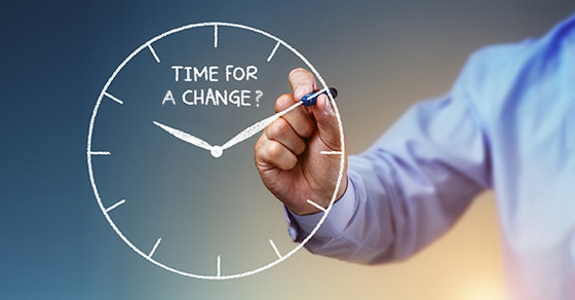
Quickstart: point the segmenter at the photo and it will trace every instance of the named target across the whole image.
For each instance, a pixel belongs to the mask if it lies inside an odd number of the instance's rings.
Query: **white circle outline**
[[[95,181],[91,159],[92,153],[91,146],[94,124],[103,97],[111,83],[123,67],[136,55],[142,50],[158,40],[169,35],[185,30],[195,28],[213,26],[224,26],[242,29],[261,34],[279,43],[288,49],[304,62],[320,82],[323,87],[327,89],[328,87],[324,80],[318,72],[308,60],[294,48],[290,45],[282,40],[264,31],[244,25],[224,22],[203,22],[182,26],[163,33],[151,39],[143,44],[131,53],[116,69],[107,81],[100,94],[94,107],[90,121],[87,143],[87,161],[90,180],[93,191],[99,206],[106,219],[116,233],[130,248],[150,262],[166,270],[188,277],[210,280],[222,280],[239,278],[249,276],[265,270],[274,266],[285,260],[303,247],[313,236],[319,229],[327,217],[337,196],[337,192],[341,185],[345,163],[344,155],[345,153],[345,148],[343,127],[339,111],[336,102],[330,93],[326,93],[329,98],[337,118],[340,135],[341,152],[340,157],[340,168],[336,186],[329,204],[322,216],[312,231],[307,235],[305,239],[301,242],[289,252],[276,260],[264,266],[252,270],[237,274],[225,275],[198,275],[179,270],[161,263],[153,259],[130,242],[122,233],[112,220],[102,202]]]

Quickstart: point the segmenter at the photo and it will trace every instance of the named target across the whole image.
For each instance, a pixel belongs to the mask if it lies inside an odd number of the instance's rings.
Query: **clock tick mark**
[[[275,54],[280,45],[280,44],[279,40],[275,45],[273,49],[267,59],[267,63],[268,61],[269,63]]]
[[[105,210],[106,212],[107,213],[112,210],[125,203],[125,199],[123,199],[121,200],[109,207]]]
[[[157,62],[158,63],[160,63],[160,60],[154,49],[151,45],[152,44],[148,44],[147,46],[154,58]]]
[[[216,277],[221,277],[221,255],[218,255],[217,258],[217,273]]]
[[[123,105],[123,101],[106,92],[104,92],[104,95],[114,101],[118,103],[119,104]]]
[[[344,153],[341,151],[320,151],[320,154],[329,155],[341,155]]]
[[[158,239],[154,245],[151,251],[148,255],[148,258],[151,258],[155,252],[162,239],[163,238],[158,238]]]
[[[274,251],[280,260],[282,257],[282,256],[279,251],[274,242],[270,239],[269,240],[270,244]]]
[[[316,208],[324,212],[326,212],[326,209],[321,206],[313,201],[308,199],[307,198],[307,202]]]
[[[89,154],[92,155],[111,155],[111,152],[107,151],[90,151]]]
[[[214,25],[214,48],[217,48],[218,46],[218,25],[216,25],[218,24]]]

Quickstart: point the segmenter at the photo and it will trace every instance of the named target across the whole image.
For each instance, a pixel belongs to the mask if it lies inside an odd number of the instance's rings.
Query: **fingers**
[[[297,156],[301,154],[305,151],[306,147],[305,139],[311,137],[315,129],[315,123],[310,114],[305,107],[300,106],[280,118],[268,126],[260,138],[255,145],[256,159],[262,166],[267,166],[271,168],[276,167],[285,171],[293,169],[298,161]],[[314,76],[306,70],[301,68],[292,70],[288,76],[289,82],[294,94],[286,94],[281,96],[276,100],[275,111],[278,112],[286,109],[301,99],[302,96],[315,90],[316,86]]]
[[[306,138],[310,137],[313,132],[315,128],[315,124],[310,115],[306,110],[305,107],[300,106],[288,113],[281,117],[288,122],[296,133],[301,137]],[[286,94],[279,97],[276,102],[275,107],[276,112],[282,111],[297,102],[292,94]]]
[[[303,153],[306,148],[306,144],[304,140],[294,129],[287,120],[283,118],[280,118],[268,126],[260,139],[256,144],[256,156],[260,161],[268,163],[285,171],[290,170],[297,164],[297,156]]]
[[[284,145],[278,141],[270,140],[265,133],[258,140],[255,146],[256,162],[260,171],[264,172],[268,169],[278,168],[285,171],[293,169],[297,163],[297,156]]]
[[[291,87],[294,92],[294,98],[299,101],[303,96],[316,90],[316,86],[315,79],[312,73],[302,68],[299,68],[292,70],[288,76],[288,78]]]
[[[288,149],[290,151],[296,155],[303,153],[306,147],[305,142],[295,131],[287,120],[280,118],[266,128],[265,134],[269,140],[278,142]]]
[[[340,124],[330,100],[326,95],[320,95],[317,100],[316,105],[312,109],[314,117],[317,123],[318,133],[321,140],[327,147],[334,151],[341,151],[341,145]]]
[[[321,206],[326,207],[333,195],[333,189],[337,187],[335,180],[343,165],[344,175],[347,165],[346,161],[341,161],[343,153],[324,153],[332,151],[343,151],[343,137],[340,133],[341,125],[334,108],[326,95],[320,95],[314,106],[306,107],[301,105],[276,120],[268,126],[256,143],[255,148],[255,161],[260,175],[265,186],[293,212],[297,214],[309,214],[319,211],[314,207],[309,205],[304,199],[312,199]],[[296,69],[289,73],[289,82],[293,90],[293,94],[282,95],[277,99],[275,108],[276,112],[280,112],[300,101],[303,96],[317,90],[314,76],[309,72],[303,69]],[[338,199],[346,189],[347,180],[343,178],[336,195]]]
[[[300,107],[283,116],[299,136],[303,138],[310,138],[317,126],[319,136],[322,141],[330,150],[337,151],[341,150],[342,143],[340,133],[340,124],[330,100],[326,95],[320,95],[317,100],[316,105],[310,108]],[[284,95],[277,99],[275,109],[278,111],[284,110],[298,101],[306,94],[317,90],[316,86],[315,79],[312,73],[302,68],[298,68],[291,71],[289,75],[289,81],[291,86],[294,91],[293,95],[288,94]]]

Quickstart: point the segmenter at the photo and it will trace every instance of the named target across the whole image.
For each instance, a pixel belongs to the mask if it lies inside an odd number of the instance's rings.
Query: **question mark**
[[[259,99],[263,96],[263,92],[260,90],[256,90],[256,92],[255,92],[257,96],[256,97],[256,103],[257,101],[256,107],[259,107]]]

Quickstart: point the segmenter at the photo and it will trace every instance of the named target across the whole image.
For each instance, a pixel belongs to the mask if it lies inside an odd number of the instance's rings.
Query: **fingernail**
[[[301,86],[297,88],[296,89],[294,92],[294,98],[298,100],[302,98],[306,93],[307,91],[305,87]]]
[[[329,99],[325,99],[325,109],[324,107],[325,111],[329,114],[332,114],[333,110],[331,102]]]

